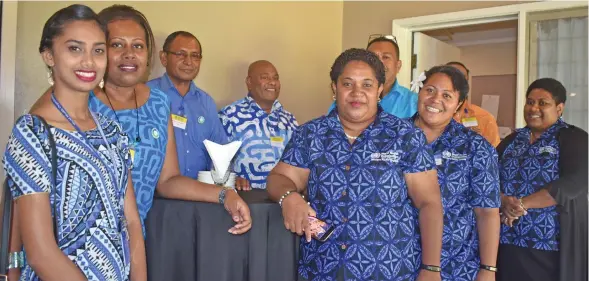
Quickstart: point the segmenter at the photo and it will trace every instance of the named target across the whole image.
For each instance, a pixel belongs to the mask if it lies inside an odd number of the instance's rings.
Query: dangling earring
[[[47,74],[47,79],[48,83],[52,86],[54,85],[54,81],[52,75],[53,73],[51,68],[50,68]]]
[[[381,102],[381,98],[379,96],[378,101],[379,104]]]
[[[336,99],[336,95],[333,95],[332,98],[335,102]]]
[[[104,88],[104,79],[102,79],[99,84],[99,86],[101,89]]]

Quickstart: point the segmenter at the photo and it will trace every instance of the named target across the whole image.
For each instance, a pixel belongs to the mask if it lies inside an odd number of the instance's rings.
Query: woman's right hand
[[[309,225],[308,217],[311,216],[315,217],[316,213],[298,193],[295,193],[290,195],[283,199],[282,206],[282,212],[284,220],[285,227],[292,232],[301,235],[305,234],[307,242],[311,242],[312,234]]]
[[[501,210],[502,214],[506,216],[511,218],[516,219],[524,215],[525,211],[521,206],[520,202],[516,197],[503,195],[501,199]]]

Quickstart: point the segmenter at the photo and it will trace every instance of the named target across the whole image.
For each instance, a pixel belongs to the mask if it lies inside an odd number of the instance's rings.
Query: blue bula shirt
[[[264,189],[266,185],[266,179],[269,173],[276,164],[280,158],[286,145],[290,139],[291,135],[298,125],[293,114],[285,110],[278,100],[274,102],[270,114],[266,113],[255,101],[250,95],[224,108],[219,112],[219,116],[228,136],[231,141],[242,140],[242,145],[236,156],[234,164],[234,170],[238,176],[242,177],[248,180],[252,188]]]
[[[399,118],[409,118],[413,116],[417,111],[417,105],[418,95],[409,89],[398,84],[397,79],[390,91],[385,97],[381,99],[380,104],[384,111],[395,116]],[[333,102],[328,111],[328,113],[332,111],[335,107],[335,102]]]
[[[543,189],[546,185],[559,178],[559,152],[558,130],[569,126],[563,121],[559,120],[545,131],[534,143],[530,144],[530,129],[527,127],[516,130],[516,136],[511,144],[507,146],[499,162],[501,167],[500,174],[502,192],[507,196],[525,197]],[[518,223],[511,228],[502,224],[501,231],[500,243],[518,246],[518,247],[549,251],[558,251],[560,226],[556,205],[544,208],[528,209],[527,215],[521,216]]]
[[[500,198],[499,173],[496,149],[480,135],[452,119],[440,137],[430,144],[436,161],[439,182],[444,210],[444,226],[441,264],[442,270],[442,280],[475,280],[480,267],[479,239],[474,208],[499,208],[501,203]]]
[[[317,213],[317,217],[336,228],[326,243],[314,239],[308,243],[303,237],[300,244],[299,275],[308,280],[334,280],[338,274],[346,280],[415,280],[421,263],[421,248],[418,236],[417,215],[408,195],[404,174],[421,172],[434,169],[435,164],[431,150],[427,146],[424,134],[410,123],[385,112],[379,107],[377,118],[353,143],[349,143],[335,110],[329,114],[313,120],[299,127],[294,133],[283,154],[281,161],[287,164],[310,170],[307,188],[310,204]]]
[[[174,127],[174,132],[176,141],[178,158],[180,169],[182,175],[196,179],[199,171],[211,170],[211,161],[203,142],[206,139],[221,144],[227,144],[227,137],[218,117],[215,102],[207,93],[200,89],[192,81],[188,92],[184,97],[179,93],[167,74],[162,75],[164,76],[152,80],[147,83],[148,87],[156,88],[166,93],[171,104],[171,114],[186,117],[187,121],[185,129]]]

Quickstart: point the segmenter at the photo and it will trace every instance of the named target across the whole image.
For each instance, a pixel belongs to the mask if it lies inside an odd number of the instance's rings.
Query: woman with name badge
[[[442,269],[442,280],[466,280],[495,281],[497,249],[499,241],[499,209],[500,205],[497,155],[493,146],[480,135],[454,120],[453,116],[467,98],[468,90],[468,82],[459,70],[450,66],[436,66],[426,72],[422,87],[418,94],[418,112],[413,118],[414,124],[424,131],[428,143],[433,151],[438,171],[438,180],[441,190],[444,213],[444,230],[441,265]]]
[[[409,122],[386,113],[377,103],[385,81],[384,66],[374,53],[360,49],[348,49],[335,60],[330,73],[336,108],[327,115],[308,122],[295,130],[279,162],[268,177],[267,186],[270,197],[281,205],[285,228],[302,236],[299,263],[299,280],[408,280],[431,281],[440,280],[440,254],[442,239],[442,207],[434,160],[423,133]],[[300,194],[308,192],[309,206]],[[418,224],[415,206],[420,214]]]
[[[23,260],[11,259],[19,262],[10,267],[22,267],[20,280],[146,280],[145,250],[139,217],[129,173],[131,167],[128,140],[118,123],[98,113],[91,112],[88,107],[89,92],[97,85],[104,74],[107,65],[105,27],[91,9],[82,5],[72,5],[57,11],[45,24],[39,49],[42,57],[49,70],[49,82],[53,85],[50,99],[39,102],[34,110],[18,119],[8,143],[4,159],[4,167],[15,203],[17,225],[24,248]]]

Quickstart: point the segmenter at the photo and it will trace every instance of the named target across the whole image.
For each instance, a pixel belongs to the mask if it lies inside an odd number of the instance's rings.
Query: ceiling
[[[510,42],[515,42],[517,39],[517,30],[518,20],[512,20],[508,21],[504,21],[484,24],[464,26],[426,31],[422,33],[433,37],[452,45],[460,47],[464,46],[486,44]]]

